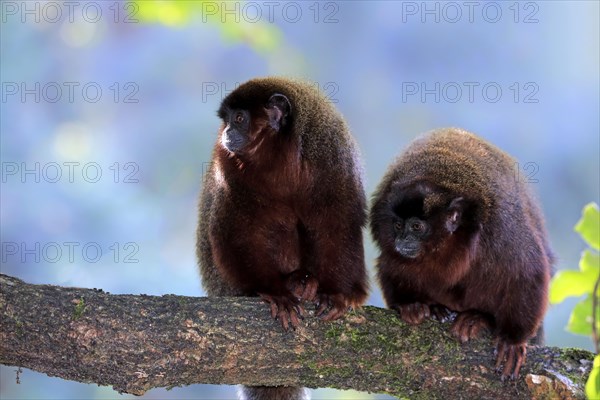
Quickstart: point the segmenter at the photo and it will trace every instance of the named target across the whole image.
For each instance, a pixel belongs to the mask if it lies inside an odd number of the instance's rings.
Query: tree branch
[[[112,295],[98,290],[27,284],[13,277],[0,274],[0,363],[28,368],[65,379],[112,386],[118,391],[140,395],[153,388],[198,384],[299,385],[309,387],[328,387],[383,393],[414,399],[456,398],[469,399],[530,398],[556,392],[561,398],[584,398],[583,387],[592,365],[593,353],[581,350],[531,346],[518,382],[502,383],[493,369],[493,345],[489,336],[462,346],[448,333],[448,325],[429,320],[416,328],[402,323],[392,311],[368,306],[334,322],[323,322],[310,314],[296,331],[284,332],[279,323],[270,318],[267,305],[254,298],[199,298],[178,296]]]

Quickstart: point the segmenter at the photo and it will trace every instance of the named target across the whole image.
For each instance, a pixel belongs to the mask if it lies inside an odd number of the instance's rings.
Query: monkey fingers
[[[259,296],[266,302],[270,304],[271,314],[272,318],[279,319],[285,331],[288,331],[290,323],[295,330],[299,325],[299,318],[303,317],[304,311],[298,300],[291,296],[278,296],[259,293]]]
[[[520,369],[526,359],[526,355],[527,351],[525,343],[513,344],[509,344],[505,341],[499,338],[496,348],[496,361],[495,365],[496,371],[500,371],[502,362],[504,362],[504,367],[502,370],[501,380],[504,381],[508,378],[514,380],[518,378]]]
[[[315,301],[317,293],[318,287],[318,281],[314,278],[311,275],[306,281],[304,288],[304,290],[301,297],[301,301],[308,301],[310,302]]]
[[[330,306],[329,299],[326,295],[320,294],[316,302],[316,315],[319,316],[323,314]]]
[[[418,302],[413,303],[392,306],[392,308],[398,311],[402,320],[407,323],[411,325],[417,325],[421,323],[430,316],[430,309],[428,305]]]
[[[462,344],[469,340],[477,337],[482,329],[490,329],[490,324],[488,318],[483,314],[473,311],[466,311],[458,314],[451,328],[451,332]]]
[[[287,287],[301,302],[308,301],[315,301],[318,287],[318,282],[309,272],[298,270],[290,274],[287,278]]]
[[[453,313],[453,312],[444,306],[442,305],[437,304],[435,305],[431,305],[429,306],[431,317],[435,319],[440,322],[446,322],[452,317]]]
[[[316,315],[321,317],[324,321],[331,321],[337,319],[341,317],[348,311],[349,307],[349,303],[342,294],[337,294],[333,295],[327,294],[320,294],[317,303],[317,310]]]

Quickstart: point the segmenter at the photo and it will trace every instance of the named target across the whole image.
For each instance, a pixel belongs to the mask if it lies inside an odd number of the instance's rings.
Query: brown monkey
[[[272,317],[279,319],[286,331],[290,323],[295,328],[303,312],[302,300],[316,300],[318,304],[317,314],[328,320],[339,318],[351,307],[359,306],[365,301],[368,289],[361,232],[366,220],[366,201],[363,188],[357,147],[342,117],[316,88],[304,83],[284,78],[264,78],[251,80],[241,85],[224,99],[218,113],[223,122],[219,131],[210,168],[205,178],[199,206],[199,223],[197,233],[197,253],[204,287],[209,296],[259,296],[270,304]],[[293,399],[302,397],[301,388],[283,388],[278,392],[263,388],[245,389],[249,399]]]
[[[471,133],[452,128],[435,131],[414,141],[402,155],[392,164],[375,192],[370,214],[372,234],[381,252],[377,262],[377,273],[387,306],[397,310],[404,322],[418,324],[431,315],[440,318],[447,316],[449,309],[458,313],[451,331],[462,343],[474,337],[484,328],[490,328],[497,338],[496,369],[505,361],[502,377],[516,378],[526,356],[526,343],[540,327],[546,309],[548,285],[553,257],[549,247],[540,209],[525,184],[516,173],[514,160],[505,153]]]

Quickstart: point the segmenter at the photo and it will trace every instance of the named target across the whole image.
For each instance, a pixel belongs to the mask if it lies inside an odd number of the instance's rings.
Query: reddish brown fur
[[[377,263],[377,274],[387,305],[398,310],[407,322],[418,323],[431,314],[430,308],[441,306],[460,313],[452,331],[463,341],[476,335],[482,327],[489,326],[499,339],[499,364],[506,355],[507,361],[502,376],[517,375],[525,356],[525,343],[539,329],[546,308],[549,277],[553,259],[547,240],[542,216],[536,203],[525,185],[514,172],[514,159],[472,134],[456,129],[448,129],[434,132],[417,140],[393,163],[374,195],[371,213],[371,227],[374,238],[381,250]],[[396,251],[391,226],[395,217],[394,206],[406,195],[421,197],[424,201],[423,211],[436,232],[424,244],[424,251],[416,259],[405,258]],[[458,230],[450,234],[443,229],[442,210],[456,197],[464,198],[471,207],[465,214]]]
[[[339,318],[351,307],[358,307],[366,300],[368,287],[363,250],[362,231],[366,218],[366,205],[356,146],[343,120],[326,98],[310,85],[282,78],[254,79],[242,85],[223,100],[219,113],[221,118],[227,117],[233,110],[246,110],[252,118],[243,148],[229,151],[222,142],[227,123],[221,126],[214,150],[211,166],[205,178],[199,208],[200,218],[197,233],[197,249],[203,285],[209,296],[260,296],[271,305],[271,316],[279,319],[285,329],[299,324],[302,300],[318,300],[317,314],[327,320]],[[243,387],[242,392],[247,400],[298,400],[306,398],[303,388],[287,388]],[[270,99],[277,94],[285,96],[291,106],[290,116],[270,103]]]
[[[318,285],[317,296],[322,303],[333,307],[326,317],[339,317],[348,307],[361,305],[367,297],[367,279],[363,255],[362,230],[366,217],[366,203],[359,174],[358,155],[354,142],[341,118],[326,99],[311,86],[286,79],[269,78],[253,80],[241,86],[224,100],[223,104],[249,109],[252,116],[250,143],[240,154],[231,153],[221,145],[222,125],[213,154],[213,162],[205,180],[201,201],[197,246],[204,286],[209,295],[281,296],[283,302],[298,303],[294,292],[300,283]],[[292,103],[292,117],[282,133],[269,126],[269,111],[263,106],[274,92],[284,94]]]

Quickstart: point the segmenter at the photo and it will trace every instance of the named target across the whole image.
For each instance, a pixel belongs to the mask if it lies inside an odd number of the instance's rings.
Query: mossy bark
[[[584,398],[583,387],[592,365],[593,353],[581,350],[531,346],[519,380],[504,384],[493,370],[493,344],[489,336],[461,345],[449,333],[449,325],[430,320],[415,328],[402,323],[392,311],[369,306],[350,313],[338,321],[324,323],[310,313],[296,331],[284,332],[279,323],[270,318],[267,305],[255,298],[199,298],[179,296],[112,295],[100,290],[27,284],[13,277],[0,274],[0,364],[29,368],[65,379],[112,386],[118,391],[140,395],[153,388],[182,386],[197,383],[328,387],[382,393],[410,399],[443,399]]]

